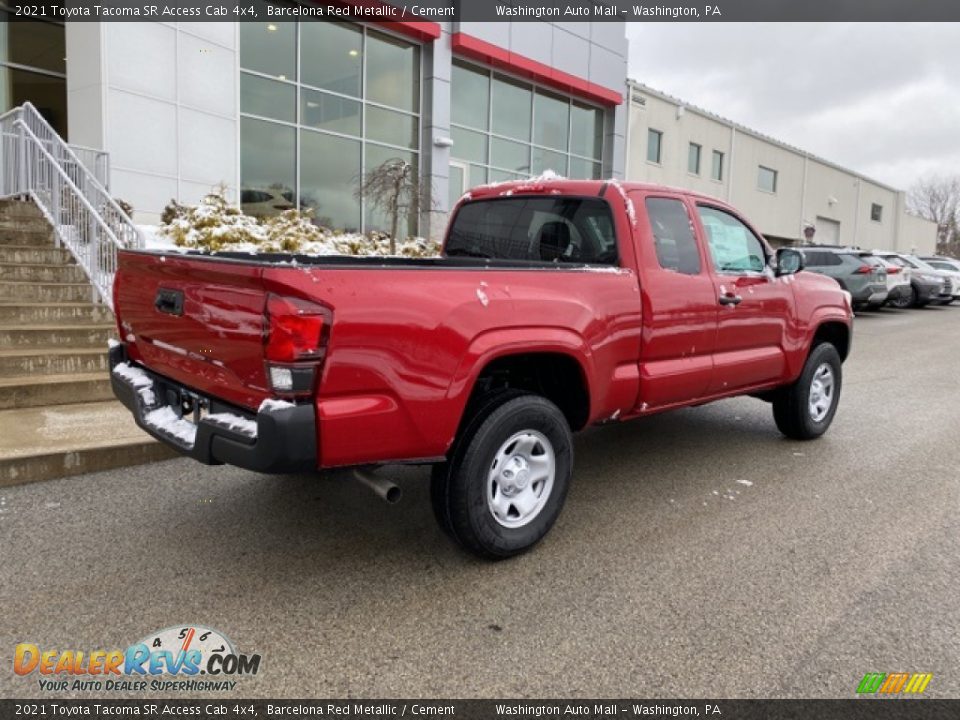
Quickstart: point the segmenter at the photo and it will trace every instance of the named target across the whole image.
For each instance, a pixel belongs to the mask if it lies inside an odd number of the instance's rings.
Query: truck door
[[[728,210],[697,202],[696,209],[708,255],[719,310],[713,376],[709,391],[711,395],[762,384],[780,379],[785,371],[786,361],[783,347],[793,300],[792,290],[788,282],[776,277],[767,267],[770,253],[764,241],[742,220]]]
[[[643,340],[639,365],[640,381],[638,408],[642,411],[658,408],[704,396],[711,380],[717,318],[719,308],[713,282],[706,265],[706,257],[697,241],[689,208],[680,196],[644,196],[640,193],[631,193],[639,213],[636,238],[644,321]]]

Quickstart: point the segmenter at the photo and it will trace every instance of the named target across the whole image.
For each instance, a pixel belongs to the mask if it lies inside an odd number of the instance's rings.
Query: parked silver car
[[[941,304],[945,295],[952,300],[952,294],[947,294],[946,283],[946,275],[941,271],[930,268],[924,268],[921,261],[912,261],[908,256],[890,251],[877,250],[874,254],[904,269],[910,280],[911,290],[908,296],[892,300],[890,304],[896,308],[922,307],[932,303]]]

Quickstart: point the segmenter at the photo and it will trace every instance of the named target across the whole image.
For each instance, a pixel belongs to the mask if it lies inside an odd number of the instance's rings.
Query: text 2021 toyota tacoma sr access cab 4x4
[[[851,298],[830,278],[804,272],[800,252],[783,248],[774,254],[759,233],[732,208],[713,198],[651,185],[543,179],[481,187],[462,199],[452,214],[441,257],[426,259],[122,252],[113,291],[121,342],[111,347],[112,387],[143,429],[201,463],[227,463],[269,474],[402,463],[433,464],[431,501],[440,524],[460,545],[484,557],[501,558],[527,550],[546,534],[561,511],[573,471],[572,431],[748,393],[771,403],[777,427],[789,438],[808,439],[823,435],[834,417],[841,388],[841,364],[851,349]]]

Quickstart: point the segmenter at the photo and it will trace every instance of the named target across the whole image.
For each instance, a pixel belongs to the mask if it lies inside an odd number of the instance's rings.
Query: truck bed
[[[178,253],[127,251],[121,253],[114,297],[120,329],[130,360],[199,394],[213,397],[250,413],[273,394],[267,381],[264,357],[264,310],[269,294],[321,303],[332,311],[332,328],[315,398],[320,465],[442,458],[451,444],[476,374],[486,363],[518,346],[546,353],[568,353],[586,365],[588,377],[613,378],[591,401],[591,418],[631,405],[637,394],[637,358],[640,345],[641,311],[636,273],[630,269],[466,257],[442,258],[318,257],[292,254]],[[178,314],[157,311],[162,291],[182,294],[182,312]]]

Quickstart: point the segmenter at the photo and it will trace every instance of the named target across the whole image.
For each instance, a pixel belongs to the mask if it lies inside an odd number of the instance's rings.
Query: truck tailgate
[[[114,288],[115,309],[121,335],[127,344],[130,357],[155,372],[175,380],[195,390],[253,410],[269,395],[263,357],[263,317],[267,294],[262,283],[262,266],[233,262],[220,262],[174,255],[163,255],[139,252],[121,252]]]

